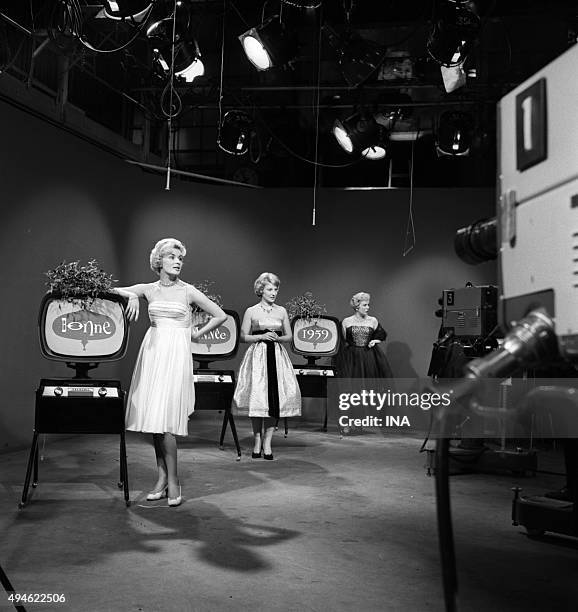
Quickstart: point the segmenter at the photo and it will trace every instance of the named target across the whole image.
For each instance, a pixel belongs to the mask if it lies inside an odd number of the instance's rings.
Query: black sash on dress
[[[266,357],[267,375],[268,387],[267,392],[269,409],[268,410],[268,416],[278,419],[280,418],[280,412],[277,374],[275,352],[275,342],[262,340],[266,345]],[[257,330],[251,333],[255,335],[263,334],[271,330]],[[279,331],[274,333],[280,335]]]

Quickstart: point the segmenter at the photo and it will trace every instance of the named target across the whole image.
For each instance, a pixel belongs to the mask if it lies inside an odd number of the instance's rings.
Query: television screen
[[[338,353],[341,334],[339,320],[334,317],[320,315],[318,318],[308,320],[296,317],[292,321],[293,338],[291,349],[297,354],[306,356],[317,357],[331,356]]]
[[[42,355],[50,359],[71,362],[96,362],[117,360],[124,356],[128,340],[128,325],[125,315],[124,298],[115,294],[107,294],[97,299],[85,310],[80,304],[66,301],[48,293],[42,300],[39,317],[39,330]]]
[[[234,356],[238,350],[240,331],[240,321],[238,312],[224,309],[227,316],[226,321],[221,325],[196,341],[192,343],[192,351],[194,359],[201,361],[212,361],[228,359]],[[203,312],[193,314],[193,328],[197,329],[205,324],[207,315]]]

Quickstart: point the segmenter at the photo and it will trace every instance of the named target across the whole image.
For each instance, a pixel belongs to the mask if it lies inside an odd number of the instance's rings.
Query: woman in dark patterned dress
[[[387,334],[377,319],[368,314],[370,306],[370,294],[363,292],[359,292],[352,297],[350,303],[354,311],[353,315],[346,318],[342,321],[342,327],[343,337],[345,341],[337,361],[338,375],[343,378],[389,378],[393,377],[389,363],[385,355],[378,345],[386,340]]]
[[[353,315],[345,318],[342,322],[343,343],[335,361],[338,376],[342,378],[365,379],[373,379],[392,378],[393,374],[387,359],[379,344],[386,340],[387,334],[377,319],[368,314],[370,306],[370,294],[362,291],[352,296],[350,303],[354,311]],[[340,427],[341,434],[347,435],[351,433],[352,427]]]

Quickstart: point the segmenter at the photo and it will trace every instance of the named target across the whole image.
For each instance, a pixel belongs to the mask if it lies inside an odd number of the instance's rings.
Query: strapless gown
[[[342,346],[335,362],[339,378],[393,378],[391,367],[382,349],[387,334],[379,323],[375,330],[370,326],[355,325],[349,326],[346,330],[345,342]],[[381,343],[369,348],[369,343],[372,339],[381,340]]]
[[[234,414],[252,417],[260,417],[277,416],[281,418],[301,415],[301,396],[300,391],[293,367],[287,352],[281,343],[263,341],[250,344],[245,354],[239,369],[238,378],[233,401],[233,410]],[[270,362],[277,380],[278,410],[278,416],[274,412],[274,408],[270,406],[269,377],[267,363],[267,344],[271,346],[270,351],[274,351],[274,359]],[[251,334],[257,334],[267,330],[281,334],[283,326],[281,321],[272,317],[266,317],[260,321],[252,321]]]
[[[189,305],[181,302],[156,300],[149,303],[148,310],[151,326],[145,334],[137,359],[127,400],[126,423],[126,430],[154,433],[170,433],[186,437],[188,433],[188,416],[194,409],[195,398],[191,341],[191,317]]]

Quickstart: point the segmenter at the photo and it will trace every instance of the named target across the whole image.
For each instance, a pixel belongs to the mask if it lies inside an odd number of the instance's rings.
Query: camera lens
[[[454,240],[454,245],[455,251],[459,258],[466,263],[471,264],[475,264],[496,259],[498,251],[497,238],[497,221],[495,217],[493,218],[480,220],[468,226],[457,230]]]

